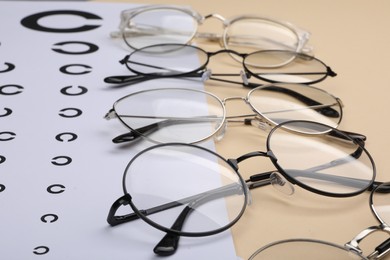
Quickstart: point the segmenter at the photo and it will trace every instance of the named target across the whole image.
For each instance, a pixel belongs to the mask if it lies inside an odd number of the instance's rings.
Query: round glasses
[[[244,97],[231,97],[222,101],[216,96],[208,92],[198,90],[177,88],[169,88],[145,90],[128,95],[115,102],[112,109],[106,114],[105,119],[117,118],[131,131],[117,137],[112,140],[116,143],[135,141],[142,137],[154,143],[165,143],[172,142],[195,143],[201,142],[213,136],[218,140],[222,138],[228,123],[240,122],[266,130],[285,121],[296,120],[308,120],[323,123],[332,127],[337,127],[342,118],[342,106],[339,99],[320,89],[300,84],[270,84],[253,89]],[[225,102],[235,99],[242,100],[249,105],[254,113],[246,115],[226,116],[225,107]],[[291,123],[288,127],[294,127]],[[294,129],[300,131],[302,129]]]
[[[189,144],[177,143],[162,144],[150,147],[140,152],[130,161],[125,170],[122,183],[124,195],[112,204],[107,220],[110,225],[117,225],[140,218],[150,225],[168,234],[155,248],[156,253],[165,255],[174,253],[178,245],[179,236],[208,236],[224,231],[236,223],[242,215],[250,199],[249,190],[271,184],[288,194],[293,194],[294,188],[290,183],[295,184],[309,191],[322,195],[336,197],[345,197],[360,194],[373,185],[375,174],[374,162],[363,146],[363,141],[354,139],[329,126],[308,121],[290,121],[275,127],[267,137],[267,152],[255,151],[236,158],[227,160],[214,152],[202,147]],[[254,175],[244,181],[238,171],[240,162],[257,157],[268,157],[277,169]],[[117,210],[124,205],[130,205],[132,213],[125,215],[115,216]],[[289,130],[290,128],[302,129],[305,134]],[[318,134],[319,130],[325,134]]]
[[[390,204],[390,183],[383,183],[375,188],[372,192],[370,198],[370,206],[374,215],[379,222],[379,226],[373,226],[366,229],[361,232],[352,240],[343,246],[332,243],[319,240],[307,239],[291,239],[274,242],[259,249],[249,258],[250,260],[265,259],[349,259],[382,259],[390,250],[390,238],[386,240],[375,248],[373,252],[367,256],[363,254],[363,251],[359,248],[359,244],[362,240],[373,232],[380,231],[390,234],[390,228],[388,224],[390,221],[390,212],[389,208]]]
[[[211,14],[204,17],[194,10],[183,6],[167,5],[154,5],[152,6],[144,6],[128,10],[122,11],[120,18],[119,32],[110,33],[112,37],[122,37],[126,44],[133,49],[139,49],[149,45],[171,43],[187,44],[195,38],[205,39],[219,42],[224,48],[242,51],[268,49],[286,49],[300,52],[305,46],[311,34],[302,30],[291,24],[264,17],[256,16],[241,16],[230,19],[226,19],[220,15],[216,14]],[[215,18],[223,22],[223,34],[205,33],[197,32],[198,26],[210,18]],[[304,49],[310,52],[310,47]]]
[[[128,55],[120,62],[126,65],[129,70],[137,75],[135,76],[128,76],[127,80],[135,79],[139,80],[142,75],[145,79],[167,77],[199,77],[201,76],[205,78],[213,76],[236,76],[241,74],[214,74],[207,70],[207,66],[211,57],[220,53],[229,53],[234,59],[242,61],[244,72],[241,73],[245,85],[248,78],[253,77],[268,82],[279,82],[311,84],[319,82],[323,80],[328,76],[337,76],[325,63],[318,59],[308,55],[291,51],[283,50],[268,50],[258,51],[247,54],[240,53],[230,50],[222,50],[215,52],[207,52],[201,48],[189,45],[173,44],[159,44],[145,47],[135,51]],[[114,83],[110,76],[105,82]],[[122,82],[127,76],[123,76]]]

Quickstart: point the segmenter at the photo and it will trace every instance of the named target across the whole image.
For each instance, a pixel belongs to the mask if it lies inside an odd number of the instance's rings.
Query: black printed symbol
[[[4,163],[6,161],[6,157],[1,155],[0,156],[0,164]]]
[[[23,87],[19,85],[15,85],[11,84],[10,85],[6,85],[0,86],[0,95],[14,95],[22,93]],[[16,90],[12,91],[12,89],[15,89],[16,87]]]
[[[63,66],[59,69],[62,73],[72,75],[81,75],[90,73],[92,68],[91,66],[82,64],[68,64],[70,65],[65,65]],[[76,68],[76,70],[79,66],[81,69],[80,71],[72,71],[72,69]]]
[[[78,27],[64,28],[57,28],[47,27],[43,25],[38,21],[41,19],[49,16],[53,16],[57,15],[61,16],[65,15],[78,16],[84,18],[88,20],[102,20],[102,18],[94,14],[86,12],[73,10],[60,10],[56,11],[48,11],[34,14],[26,17],[22,19],[21,24],[27,28],[34,30],[45,32],[58,33],[68,33],[81,32],[95,29],[101,26],[99,25],[82,25]],[[65,19],[66,21],[70,19]]]
[[[65,86],[67,87],[62,88],[60,92],[65,95],[71,96],[75,96],[82,95],[88,92],[88,89],[86,87],[80,86],[75,87],[73,86]],[[77,92],[74,91],[74,89],[77,89]]]
[[[0,117],[4,117],[9,116],[12,112],[13,111],[9,108],[6,108],[6,107],[2,110],[6,111],[1,114],[0,113]]]
[[[49,186],[48,185],[47,191],[52,194],[59,194],[64,192],[65,190],[65,186],[60,184],[54,184]]]
[[[62,133],[61,133],[57,135],[56,135],[55,139],[61,142],[71,142],[77,139],[79,137],[75,134],[70,132],[64,132]]]
[[[43,255],[49,252],[49,248],[46,246],[39,246],[35,248],[34,247],[33,253],[37,255]]]
[[[62,117],[68,118],[72,118],[80,116],[82,113],[83,112],[79,109],[75,108],[63,108],[65,109],[61,109],[59,115]]]
[[[11,71],[14,69],[15,69],[15,65],[11,63],[5,62],[4,65],[5,65],[5,69],[0,69],[0,73],[3,73]]]
[[[54,214],[46,214],[41,217],[41,221],[45,223],[52,223],[56,222],[59,218],[58,215]]]
[[[57,157],[53,157],[51,162],[53,165],[60,166],[64,166],[69,165],[72,161],[72,159],[68,156],[55,156]]]
[[[12,132],[8,131],[3,131],[5,132],[0,132],[0,141],[9,141],[15,139],[16,134]]]
[[[89,54],[97,51],[100,48],[96,45],[91,43],[80,41],[64,41],[66,42],[62,42],[54,44],[55,47],[52,48],[52,50],[58,53],[65,54],[74,55]],[[62,48],[67,46],[68,45],[83,45],[87,47],[87,49],[86,50],[76,51],[67,50],[64,48]]]
[[[6,189],[5,185],[1,184],[0,185],[0,192],[2,192]]]

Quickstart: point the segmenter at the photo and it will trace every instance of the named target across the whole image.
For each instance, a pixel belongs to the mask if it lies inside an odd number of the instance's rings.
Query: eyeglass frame
[[[226,36],[227,28],[233,23],[241,19],[259,19],[274,23],[286,28],[294,34],[298,38],[297,47],[295,51],[300,52],[302,51],[308,53],[312,51],[312,47],[304,48],[310,37],[310,32],[301,29],[289,22],[279,21],[271,18],[253,15],[243,15],[234,17],[227,19],[221,15],[214,13],[204,16],[189,7],[174,5],[147,5],[121,11],[120,17],[119,32],[115,31],[110,33],[111,38],[117,38],[121,36],[125,39],[125,33],[124,31],[132,18],[142,13],[162,9],[180,11],[192,17],[197,22],[197,26],[194,30],[192,35],[188,41],[184,44],[190,43],[195,37],[204,38],[210,38],[215,41],[215,39],[219,40],[221,46],[228,50]],[[223,22],[223,32],[222,36],[212,33],[207,33],[199,34],[198,29],[199,25],[203,24],[205,20],[210,18],[215,18]],[[133,49],[137,49],[130,45],[124,40],[126,44],[129,47]]]
[[[316,239],[304,238],[295,238],[276,241],[268,244],[260,248],[253,253],[249,258],[249,260],[253,260],[260,253],[270,247],[280,244],[295,242],[304,242],[317,243],[325,245],[330,246],[343,250],[350,251],[354,252],[358,256],[366,259],[380,259],[384,256],[390,252],[390,237],[375,247],[374,251],[367,256],[363,256],[363,250],[359,247],[359,243],[365,238],[374,232],[379,231],[385,232],[390,235],[390,223],[386,223],[380,216],[377,212],[374,205],[373,200],[374,195],[376,192],[389,193],[390,191],[390,182],[375,182],[374,186],[370,189],[369,205],[372,213],[379,223],[379,225],[375,226],[371,226],[365,229],[360,232],[350,241],[344,244],[343,246],[326,241]],[[383,192],[378,190],[383,189]]]
[[[182,91],[197,92],[209,95],[219,102],[223,110],[223,120],[219,127],[210,135],[201,139],[189,143],[193,144],[205,141],[214,136],[219,140],[221,139],[224,133],[226,125],[229,121],[229,119],[251,117],[243,120],[244,125],[251,125],[261,129],[264,131],[269,131],[275,126],[280,125],[262,114],[264,113],[259,111],[249,102],[250,94],[259,89],[265,88],[268,86],[272,88],[273,84],[265,85],[250,90],[245,97],[241,97],[235,96],[231,97],[227,97],[222,100],[214,94],[206,91],[200,90],[181,88],[171,88],[151,89],[138,91],[127,95],[115,101],[112,108],[105,114],[104,118],[107,120],[118,118],[123,125],[131,131],[120,135],[111,140],[115,143],[133,142],[139,138],[145,138],[150,142],[157,144],[161,143],[161,142],[150,139],[146,136],[144,134],[151,130],[151,125],[144,126],[140,128],[134,129],[124,122],[119,114],[115,111],[115,105],[122,100],[130,96],[152,91],[177,90]],[[226,102],[230,100],[242,100],[248,105],[255,114],[250,114],[235,116],[226,116]],[[343,102],[337,97],[336,97],[322,89],[304,85],[304,88],[309,87],[327,94],[331,97],[335,99],[340,109],[339,114],[340,112],[339,120],[334,128],[337,128],[342,120],[343,116]],[[340,131],[356,139],[366,140],[366,136],[362,134],[338,129]],[[318,102],[306,97],[299,93],[297,93],[298,99],[304,102],[316,102],[319,106]],[[327,106],[326,106],[321,109],[333,109]],[[302,85],[304,84],[296,84],[290,83],[294,85]],[[253,120],[257,120],[255,124]],[[285,85],[289,85],[287,82]]]
[[[104,78],[104,82],[114,84],[128,85],[153,79],[164,78],[179,78],[183,77],[196,78],[201,78],[203,82],[209,79],[224,82],[239,84],[250,87],[262,86],[261,84],[251,83],[249,82],[249,78],[253,77],[269,83],[287,83],[310,84],[314,84],[325,80],[328,76],[333,77],[338,75],[331,68],[322,61],[315,57],[302,53],[283,50],[262,50],[249,53],[240,53],[236,51],[228,49],[224,49],[212,52],[209,52],[197,46],[181,44],[158,44],[149,46],[136,50],[129,54],[119,61],[122,65],[125,65],[128,70],[135,74],[133,75],[109,76]],[[127,64],[132,62],[128,61],[132,54],[143,51],[144,49],[162,46],[178,46],[178,48],[185,47],[192,48],[208,56],[207,57],[206,61],[196,69],[186,72],[175,74],[144,73],[136,70]],[[282,63],[280,66],[275,66],[276,69],[290,63],[298,57],[302,57],[307,60],[314,60],[323,66],[324,66],[324,72],[316,74],[324,74],[324,76],[315,80],[309,81],[299,82],[279,81],[266,78],[268,77],[263,77],[251,71],[245,63],[245,59],[251,55],[254,55],[258,53],[265,53],[270,52],[291,53],[291,59]],[[221,53],[227,53],[231,55],[235,55],[243,59],[241,63],[243,70],[238,74],[225,74],[223,73],[213,74],[211,70],[206,68],[209,63],[210,58]],[[213,77],[214,76],[240,76],[242,79],[242,83]],[[140,64],[146,66],[152,66],[147,64]],[[302,72],[301,74],[311,74]],[[284,75],[288,75],[288,73],[284,73]]]
[[[156,254],[167,255],[173,254],[177,249],[180,236],[197,237],[214,235],[230,228],[241,218],[246,208],[245,202],[239,215],[233,221],[221,228],[206,232],[191,233],[173,230],[160,225],[150,220],[146,216],[150,214],[147,211],[151,210],[150,215],[170,208],[171,206],[164,208],[163,205],[155,206],[158,210],[154,211],[154,208],[140,210],[133,204],[131,195],[128,193],[125,182],[128,170],[131,166],[132,162],[144,153],[156,148],[168,146],[183,146],[192,147],[206,151],[229,164],[238,177],[241,185],[245,188],[242,191],[245,197],[245,201],[249,202],[249,190],[271,184],[274,178],[282,185],[290,184],[296,185],[310,192],[320,195],[338,198],[350,197],[358,195],[366,191],[371,191],[379,186],[382,182],[375,181],[376,175],[376,169],[374,160],[364,146],[364,140],[357,138],[353,138],[335,128],[330,127],[320,123],[301,120],[294,120],[285,122],[272,129],[267,138],[267,152],[257,151],[248,153],[241,156],[236,159],[226,159],[217,153],[204,147],[192,144],[178,143],[170,143],[160,144],[149,147],[135,155],[127,165],[123,176],[122,185],[124,195],[117,199],[110,208],[107,218],[108,225],[114,226],[138,219],[141,219],[157,229],[167,233],[154,250]],[[278,160],[275,156],[270,148],[270,140],[273,132],[284,124],[292,123],[290,122],[297,122],[310,123],[329,127],[332,131],[327,133],[333,137],[351,141],[359,147],[351,156],[359,158],[364,151],[372,165],[372,176],[371,180],[367,186],[358,191],[349,193],[339,194],[318,190],[303,183],[291,176],[278,164]],[[238,170],[239,163],[245,160],[255,157],[268,157],[277,170],[260,173],[251,176],[245,181]],[[134,212],[126,215],[115,216],[115,214],[120,207],[128,204]],[[158,253],[156,249],[159,245],[168,243],[174,251],[168,252],[164,250]],[[184,221],[184,218],[180,215],[178,221]],[[333,161],[330,165],[332,167],[337,163]]]

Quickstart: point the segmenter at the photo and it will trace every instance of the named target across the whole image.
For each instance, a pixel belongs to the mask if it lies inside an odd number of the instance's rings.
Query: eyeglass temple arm
[[[221,191],[208,193],[204,193],[204,196],[200,197],[195,200],[191,201],[181,212],[174,222],[175,223],[171,226],[171,230],[181,231],[184,224],[189,214],[197,207],[212,200],[221,198],[232,195],[238,194],[242,194],[242,189],[237,189],[239,190],[233,189],[229,189]],[[167,233],[154,248],[154,253],[161,256],[168,256],[174,254],[178,248],[180,236],[179,234]],[[235,186],[237,184],[232,184]]]
[[[141,137],[152,133],[163,127],[172,125],[183,124],[193,123],[206,122],[211,122],[216,120],[220,120],[221,116],[215,116],[209,115],[211,116],[200,116],[192,118],[168,118],[164,120],[158,121],[160,122],[150,124],[130,131],[124,134],[119,135],[112,140],[115,143],[119,143],[136,141]],[[114,109],[111,109],[105,116],[106,119],[111,119],[115,117],[127,117],[124,115],[116,115]],[[157,117],[153,117],[153,119],[158,119]],[[127,116],[128,118],[132,116]]]
[[[182,199],[177,201],[174,201],[147,209],[139,210],[139,213],[134,213],[118,216],[115,215],[118,209],[122,206],[131,205],[132,198],[128,193],[122,196],[115,201],[110,208],[109,213],[107,218],[107,222],[112,226],[132,221],[140,218],[138,214],[141,214],[145,216],[153,214],[169,209],[199,200],[201,198],[214,196],[213,198],[237,194],[242,194],[242,187],[239,185],[235,183],[228,185],[205,192],[188,197]]]

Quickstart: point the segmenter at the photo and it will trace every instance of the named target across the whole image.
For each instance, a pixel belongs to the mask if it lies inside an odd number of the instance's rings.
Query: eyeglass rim
[[[191,36],[190,36],[185,44],[186,44],[192,41],[198,29],[199,24],[202,24],[205,18],[198,13],[194,10],[190,8],[172,5],[152,5],[148,6],[142,6],[137,8],[125,10],[120,14],[121,19],[119,27],[120,33],[125,44],[129,47],[134,50],[138,50],[147,47],[138,48],[129,43],[126,39],[125,30],[131,19],[140,14],[151,11],[158,10],[172,10],[176,11],[181,12],[188,15],[193,18],[196,22],[196,26],[195,26]]]
[[[390,232],[390,223],[388,223],[382,219],[381,214],[380,214],[375,207],[374,203],[374,199],[375,195],[381,187],[386,186],[390,186],[390,182],[386,182],[382,183],[373,189],[371,193],[369,198],[369,202],[370,208],[374,216],[379,222],[382,226],[388,227],[388,228]]]
[[[331,197],[340,198],[356,196],[364,192],[374,185],[376,177],[376,168],[375,163],[371,155],[364,146],[362,146],[359,142],[355,142],[354,139],[336,128],[330,126],[322,123],[312,121],[302,120],[289,120],[291,121],[286,121],[272,128],[267,138],[266,143],[266,148],[268,152],[273,155],[270,158],[272,162],[282,175],[291,183],[299,186],[304,189],[319,195]],[[274,156],[271,147],[270,141],[274,132],[280,128],[296,134],[318,136],[329,133],[335,131],[338,135],[342,136],[348,140],[352,141],[361,148],[366,155],[370,162],[372,166],[372,176],[370,181],[367,186],[359,190],[353,192],[345,193],[334,193],[321,190],[315,188],[307,185],[289,175],[283,168],[279,165],[277,157]],[[317,125],[329,128],[329,131],[322,133],[311,133],[313,134],[304,133],[290,129],[285,127],[286,124],[291,124],[294,123],[301,123]]]
[[[332,94],[322,89],[313,86],[300,83],[283,83],[275,82],[277,83],[272,83],[263,85],[252,89],[247,93],[246,100],[247,100],[250,107],[264,119],[271,124],[272,128],[280,124],[274,121],[265,115],[260,111],[258,109],[254,107],[250,101],[251,100],[251,96],[255,91],[272,86],[277,86],[281,85],[284,88],[289,85],[298,85],[307,88],[313,89],[331,97],[332,98],[336,101],[339,107],[340,111],[340,115],[337,123],[332,127],[336,128],[339,126],[343,118],[343,105],[340,99]],[[289,120],[285,122],[292,121],[294,120]]]
[[[222,39],[223,46],[225,49],[229,49],[227,41],[228,37],[227,36],[229,28],[231,25],[242,20],[249,19],[255,19],[262,20],[276,24],[280,26],[284,27],[290,31],[296,36],[297,40],[297,46],[295,50],[293,50],[300,53],[308,41],[310,36],[310,32],[307,31],[299,28],[299,27],[289,22],[279,20],[265,16],[249,15],[239,15],[241,16],[236,16],[231,18],[224,21],[224,27]]]
[[[353,252],[354,254],[362,259],[368,259],[354,251],[350,251],[348,250],[344,247],[340,245],[330,242],[322,240],[309,238],[292,238],[290,239],[286,239],[272,242],[258,249],[250,256],[248,260],[253,260],[260,253],[267,249],[277,245],[290,243],[295,242],[304,242],[320,244],[333,247],[348,252]]]
[[[156,144],[163,144],[163,142],[155,140],[144,134],[140,133],[135,129],[126,124],[122,119],[117,113],[115,108],[118,103],[127,98],[131,96],[148,92],[161,91],[182,91],[195,92],[203,94],[213,98],[214,100],[218,102],[222,109],[222,114],[221,123],[212,133],[205,137],[189,142],[189,144],[194,144],[203,142],[211,138],[217,133],[222,130],[226,123],[226,106],[220,98],[214,94],[203,90],[192,89],[188,88],[156,88],[154,89],[149,89],[143,90],[128,94],[122,97],[115,101],[113,105],[113,109],[117,117],[124,126],[129,129],[139,134],[144,138],[150,142]]]
[[[202,150],[209,153],[214,156],[223,161],[232,168],[232,173],[235,173],[237,175],[239,183],[243,188],[244,202],[240,211],[238,215],[234,219],[224,226],[210,231],[195,232],[181,231],[174,230],[163,226],[153,221],[143,214],[134,204],[132,200],[133,199],[129,200],[129,204],[136,215],[148,224],[157,229],[170,234],[189,237],[201,237],[214,235],[222,232],[230,228],[237,223],[244,213],[246,209],[249,196],[250,196],[245,181],[241,175],[235,167],[227,160],[219,154],[207,148],[193,144],[173,142],[174,143],[164,143],[151,146],[137,153],[130,161],[125,168],[124,173],[122,179],[122,188],[125,195],[127,194],[132,195],[127,191],[126,184],[126,178],[129,170],[132,164],[137,158],[145,153],[155,149],[168,146],[168,147],[179,146],[189,147]]]
[[[213,52],[209,52],[205,50],[200,47],[188,44],[170,43],[164,43],[162,44],[156,44],[147,46],[137,49],[133,51],[124,58],[121,62],[126,66],[128,70],[138,75],[145,76],[153,76],[153,73],[145,73],[137,70],[129,66],[131,57],[136,54],[141,53],[146,49],[153,48],[171,46],[178,46],[178,48],[184,48],[193,49],[205,55],[205,61],[196,68],[192,70],[172,75],[166,74],[167,75],[161,74],[155,77],[161,78],[184,77],[188,75],[193,75],[193,73],[200,73],[205,70],[210,61],[210,57],[219,53],[225,52],[231,56],[234,55],[240,56],[242,59],[240,63],[245,71],[245,72],[254,77],[269,83],[285,83],[310,84],[314,84],[322,81],[329,76],[329,72],[330,68],[326,63],[315,57],[304,53],[300,52],[285,50],[260,50],[249,53],[240,53],[236,51],[229,49],[223,49]],[[262,77],[252,72],[248,65],[245,63],[246,59],[252,55],[255,55],[259,53],[268,53],[266,52],[285,53],[291,53],[294,58],[292,58],[286,62],[282,64],[269,67],[270,69],[275,68],[281,67],[294,61],[296,57],[301,56],[306,57],[319,63],[324,67],[324,76],[317,79],[311,81],[299,82],[281,82]]]
[[[327,78],[330,74],[329,72],[330,68],[326,63],[319,59],[311,55],[306,54],[301,52],[285,50],[260,50],[258,51],[253,52],[246,54],[243,58],[242,65],[247,73],[254,77],[270,83],[288,83],[286,82],[281,82],[266,78],[252,72],[245,61],[246,61],[246,59],[252,55],[255,55],[259,53],[290,53],[292,54],[292,58],[291,58],[287,61],[279,65],[276,65],[268,67],[269,69],[278,68],[282,67],[294,61],[296,58],[303,57],[307,58],[311,60],[314,60],[320,64],[325,68],[325,71],[323,76],[315,80],[299,83],[300,84],[314,84],[322,81]],[[293,83],[295,82],[291,82],[289,83]]]
[[[187,44],[169,43],[166,43],[162,44],[156,44],[143,47],[135,50],[125,57],[124,62],[125,66],[132,72],[138,75],[147,76],[153,75],[154,74],[140,72],[131,68],[128,64],[130,59],[132,55],[142,52],[144,49],[160,47],[171,46],[178,46],[196,50],[204,54],[206,57],[204,64],[197,68],[191,71],[173,75],[158,75],[158,78],[165,78],[180,77],[193,74],[195,72],[202,71],[208,65],[210,58],[210,56],[208,52],[201,48],[197,46]]]

